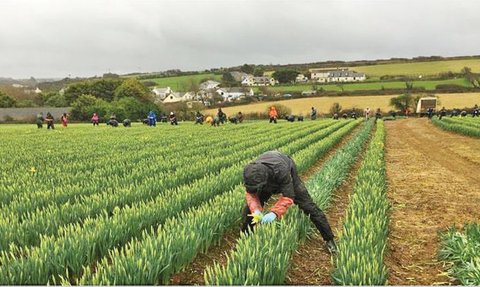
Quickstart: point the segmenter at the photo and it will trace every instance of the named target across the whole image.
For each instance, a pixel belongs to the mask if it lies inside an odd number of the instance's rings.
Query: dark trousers
[[[47,129],[51,129],[49,128],[54,129],[54,123],[52,122],[47,122]]]
[[[269,120],[270,123],[274,122],[276,124],[277,123],[277,119],[274,117],[270,117],[270,122]]]
[[[292,176],[295,193],[294,203],[307,215],[319,231],[325,241],[333,240],[334,236],[325,214],[322,211],[313,201],[302,181],[299,177],[295,166],[292,170]],[[253,229],[252,217],[247,215],[251,213],[248,206],[248,205],[246,205],[243,211],[243,219],[242,231],[246,232]],[[259,199],[262,206],[272,196],[272,192],[267,188],[259,194]]]

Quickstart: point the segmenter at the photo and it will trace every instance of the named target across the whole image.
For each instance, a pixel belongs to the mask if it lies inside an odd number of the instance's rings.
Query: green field
[[[203,73],[205,74],[188,75],[182,76],[168,77],[142,80],[143,82],[148,81],[152,81],[156,83],[160,87],[170,87],[173,91],[178,92],[184,92],[189,91],[192,81],[198,84],[203,81],[209,79],[213,80],[220,81],[222,77],[221,75],[217,75],[210,73]]]
[[[375,82],[355,83],[351,83],[343,84],[344,91],[372,90],[376,90],[389,89],[405,89],[406,86],[404,81],[393,81],[389,82]],[[413,81],[413,88],[419,87],[423,87],[427,90],[434,90],[436,85],[443,84],[454,84],[466,87],[471,87],[471,84],[463,78],[459,78],[455,79],[443,80],[419,81]],[[307,90],[312,90],[312,85],[310,84],[308,85],[301,85],[279,86],[269,87],[269,90],[280,93],[285,92],[300,93]],[[341,91],[341,86],[334,84],[318,84],[317,87],[318,89],[323,88],[324,91]],[[253,89],[256,93],[261,91],[257,86]]]
[[[408,63],[386,64],[353,67],[350,69],[367,74],[367,77],[379,77],[385,75],[406,75],[410,76],[429,75],[435,75],[440,73],[449,71],[457,73],[461,71],[465,67],[470,67],[473,72],[480,72],[480,59],[470,59],[466,60],[451,60],[427,62]]]

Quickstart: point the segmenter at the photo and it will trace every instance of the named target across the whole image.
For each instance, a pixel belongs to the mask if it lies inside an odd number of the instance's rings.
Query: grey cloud
[[[9,25],[0,25],[0,76],[27,77],[32,75],[36,77],[92,76],[109,71],[123,73],[135,71],[156,71],[174,68],[193,70],[244,64],[295,63],[330,60],[370,59],[396,57],[410,57],[422,55],[442,55],[447,56],[477,54],[480,42],[479,31],[480,18],[476,14],[480,7],[480,2],[475,0],[457,1],[412,0],[320,1],[257,1],[251,0],[211,1],[83,0],[62,1],[58,0],[2,0],[0,4],[0,19]]]

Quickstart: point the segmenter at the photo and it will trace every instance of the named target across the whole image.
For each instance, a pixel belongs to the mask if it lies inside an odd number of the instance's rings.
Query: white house
[[[241,84],[245,86],[271,86],[275,85],[276,82],[274,78],[268,77],[257,77],[249,76],[242,81]]]
[[[366,75],[363,73],[358,73],[354,71],[349,71],[346,69],[329,70],[323,69],[311,69],[311,79],[314,81],[323,83],[336,82],[357,82],[366,80]]]
[[[166,96],[166,97],[163,101],[163,103],[173,103],[185,101],[190,101],[194,100],[195,96],[194,93],[188,92],[184,93],[180,92],[173,92]]]
[[[155,95],[156,101],[163,101],[166,97],[172,93],[173,93],[172,89],[169,87],[163,88],[159,88],[155,87],[152,91]]]
[[[308,82],[308,78],[303,74],[298,74],[296,78],[295,82],[300,83],[304,83]]]
[[[232,88],[221,88],[216,91],[219,95],[223,97],[224,101],[233,101],[238,99],[242,97],[251,96],[255,95],[254,94],[253,89],[234,87]]]
[[[206,81],[201,83],[199,87],[202,90],[213,90],[218,88],[220,84],[219,82],[210,80],[208,80]]]
[[[240,82],[242,82],[245,78],[252,77],[253,77],[253,75],[242,72],[234,71],[232,72],[230,72],[230,73],[235,80],[235,81]]]

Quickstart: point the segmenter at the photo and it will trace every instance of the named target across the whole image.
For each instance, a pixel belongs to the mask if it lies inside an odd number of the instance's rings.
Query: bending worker
[[[326,242],[327,249],[331,252],[335,252],[336,250],[333,233],[326,217],[322,211],[313,201],[298,174],[294,161],[288,156],[277,151],[269,151],[262,154],[259,158],[245,166],[243,173],[247,205],[244,209],[243,215],[244,219],[242,231],[246,232],[253,229],[254,222],[251,214],[256,215],[261,217],[260,223],[264,225],[282,217],[290,206],[295,203],[311,220],[319,231]],[[268,213],[263,214],[263,207],[265,203],[272,195],[280,193],[282,195]]]

